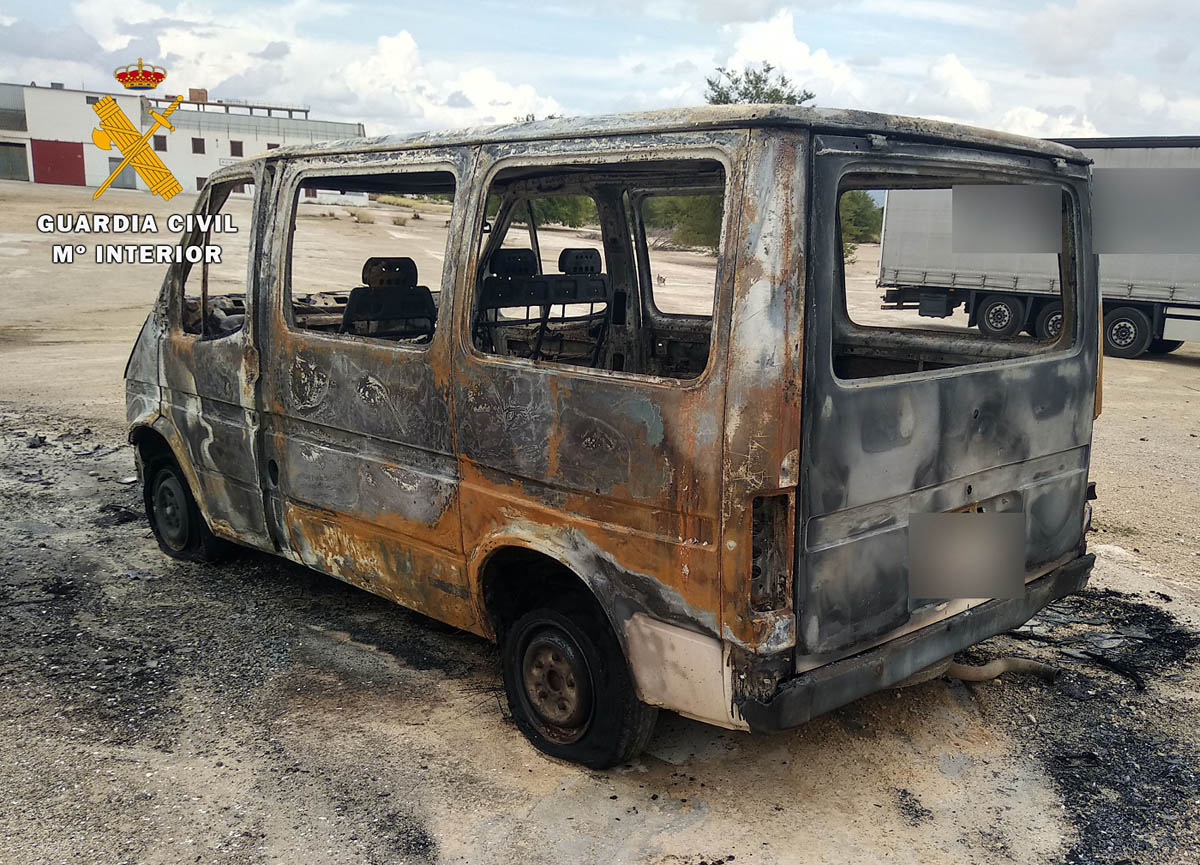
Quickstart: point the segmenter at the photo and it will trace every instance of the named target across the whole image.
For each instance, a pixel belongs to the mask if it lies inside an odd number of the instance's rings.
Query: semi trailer
[[[878,281],[885,309],[916,309],[922,317],[950,318],[961,307],[970,325],[989,337],[1010,338],[1025,332],[1040,340],[1055,339],[1062,326],[1063,314],[1057,257],[1043,253],[954,252],[951,240],[951,189],[890,190],[885,198]],[[1099,256],[1099,284],[1102,296],[1104,349],[1108,355],[1127,358],[1172,352],[1190,340],[1200,340],[1200,240],[1191,252],[1102,252]],[[1093,169],[1183,169],[1179,176],[1200,176],[1200,138],[1194,137],[1080,138],[1058,140],[1081,150],[1093,160]],[[1097,205],[1097,225],[1103,218]]]

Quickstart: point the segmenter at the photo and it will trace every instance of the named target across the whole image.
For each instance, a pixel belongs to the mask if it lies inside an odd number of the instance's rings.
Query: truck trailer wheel
[[[1052,341],[1057,339],[1062,330],[1063,320],[1063,309],[1061,301],[1050,301],[1042,306],[1035,319],[1033,333],[1036,338],[1042,341]]]
[[[1167,354],[1175,351],[1184,345],[1184,340],[1152,339],[1147,349],[1148,353],[1155,354]]]
[[[985,296],[976,309],[976,319],[979,330],[985,336],[995,338],[1005,338],[1017,335],[1024,325],[1025,307],[1023,302],[1020,298],[1010,295],[997,294]]]
[[[550,755],[601,770],[631,759],[645,747],[653,731],[658,710],[641,702],[635,693],[631,674],[620,645],[603,612],[589,604],[572,604],[561,609],[546,606],[528,611],[504,630],[501,643],[503,678],[509,706],[516,724],[535,747]]]
[[[1125,306],[1113,309],[1104,315],[1104,350],[1107,355],[1123,358],[1136,358],[1146,351],[1151,341],[1151,325],[1147,316],[1138,308]]]

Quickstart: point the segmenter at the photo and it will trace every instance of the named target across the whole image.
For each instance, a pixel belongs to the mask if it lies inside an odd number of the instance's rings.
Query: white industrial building
[[[117,149],[105,151],[93,143],[92,131],[100,122],[92,106],[106,95],[112,95],[135,128],[144,134],[156,123],[149,111],[164,112],[175,96],[68,89],[59,84],[44,86],[0,83],[0,179],[99,187],[122,161]],[[231,100],[209,100],[207,90],[192,89],[168,119],[174,128],[155,134],[151,143],[158,156],[186,191],[195,191],[213,170],[275,147],[363,136],[363,124],[312,120],[306,107],[254,104]],[[112,185],[117,188],[149,189],[132,168],[126,167]]]

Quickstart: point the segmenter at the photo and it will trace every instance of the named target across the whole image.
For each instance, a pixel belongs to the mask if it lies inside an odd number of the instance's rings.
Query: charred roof
[[[986,129],[914,117],[843,109],[798,107],[782,105],[720,105],[633,113],[509,123],[460,129],[340,140],[278,148],[260,156],[273,159],[306,155],[414,149],[490,143],[535,142],[618,135],[736,129],[758,127],[791,127],[836,134],[889,134],[909,140],[945,142],[994,150],[1015,151],[1087,164],[1088,158],[1076,149],[1063,144]]]

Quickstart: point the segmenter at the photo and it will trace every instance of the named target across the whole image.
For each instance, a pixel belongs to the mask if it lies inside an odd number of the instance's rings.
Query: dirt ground
[[[130,347],[161,281],[162,266],[50,265],[51,236],[38,234],[33,221],[40,212],[183,212],[192,205],[183,195],[166,205],[143,194],[110,189],[97,209],[88,190],[0,182],[0,732],[0,863],[520,862],[701,863],[1200,862],[1200,669],[1200,556],[1195,519],[1200,497],[1200,345],[1164,357],[1105,361],[1104,412],[1096,427],[1093,475],[1099,490],[1092,547],[1099,559],[1090,590],[1053,606],[1024,628],[972,649],[968,661],[1014,654],[1051,661],[1064,671],[1054,683],[1020,675],[972,686],[943,678],[870,697],[791,732],[766,738],[726,732],[665,713],[646,755],[604,774],[550,760],[531,749],[507,716],[493,647],[343,584],[265,555],[247,554],[219,567],[180,563],[161,556],[146,526],[130,451],[124,445],[122,371]],[[877,314],[877,250],[860,246],[850,277],[853,307]],[[444,226],[432,211],[416,223],[332,221],[347,244],[365,232],[430,233]],[[664,257],[663,273],[697,301],[699,261]]]

